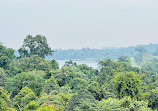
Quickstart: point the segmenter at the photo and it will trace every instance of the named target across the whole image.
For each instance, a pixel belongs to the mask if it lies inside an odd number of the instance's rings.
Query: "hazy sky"
[[[53,49],[62,48],[62,49],[73,48],[84,48],[82,47],[98,48],[116,46],[121,47],[139,44],[158,43],[158,0],[0,0],[0,40],[5,46],[10,47],[17,49],[22,45],[24,38],[29,34],[34,35],[40,34],[46,36],[49,44]]]

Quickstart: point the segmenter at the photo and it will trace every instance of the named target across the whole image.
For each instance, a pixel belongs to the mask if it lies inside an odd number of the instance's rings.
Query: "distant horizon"
[[[88,49],[110,49],[121,48],[125,48],[138,46],[145,45],[158,45],[158,43],[148,43],[146,44],[139,44],[126,46],[120,46],[122,47],[118,46],[109,46],[98,48],[82,47],[84,48],[70,48],[64,49],[60,48],[54,49],[51,47],[53,50],[72,50],[70,49],[75,50]],[[5,47],[14,49],[15,50],[17,51],[20,47],[17,49],[12,48],[13,47],[8,47],[5,45],[0,41],[0,43],[2,43]]]
[[[138,44],[136,45],[124,46],[125,47],[121,46],[123,47],[115,46],[114,47],[112,46],[107,47],[109,46],[105,47],[99,48],[93,48],[85,47],[77,49],[75,50],[85,49],[89,49],[87,48],[92,49],[107,49],[120,48],[125,48],[138,46],[145,45],[152,45],[150,44],[154,45],[158,45],[158,43],[149,43],[145,44]],[[59,49],[54,49],[55,50],[59,50],[60,49],[63,50],[68,50],[72,48],[67,49],[63,49],[59,48]]]

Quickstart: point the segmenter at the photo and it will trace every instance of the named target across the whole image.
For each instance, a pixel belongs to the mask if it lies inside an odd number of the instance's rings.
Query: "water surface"
[[[84,61],[74,60],[72,61],[77,63],[77,65],[81,64],[85,64],[88,65],[88,66],[93,68],[96,69],[98,68],[98,63],[95,61]],[[60,68],[64,65],[66,61],[70,61],[68,60],[56,60],[59,64],[59,68]]]

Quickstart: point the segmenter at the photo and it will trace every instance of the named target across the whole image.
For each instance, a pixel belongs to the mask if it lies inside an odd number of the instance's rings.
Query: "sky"
[[[88,48],[117,47],[123,47],[132,46],[140,44],[158,43],[158,0],[0,0],[0,40],[6,47],[17,49],[21,47],[26,36],[29,35],[35,36],[39,34],[46,36],[49,44],[52,49],[75,49]]]

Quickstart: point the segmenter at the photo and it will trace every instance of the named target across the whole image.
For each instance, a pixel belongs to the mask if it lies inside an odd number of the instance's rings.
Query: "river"
[[[77,65],[81,64],[85,64],[88,65],[88,66],[93,68],[96,69],[98,68],[98,62],[94,61],[84,61],[74,60],[72,61],[77,63]],[[64,65],[66,61],[70,61],[68,60],[56,60],[59,64],[59,68],[60,68]]]

